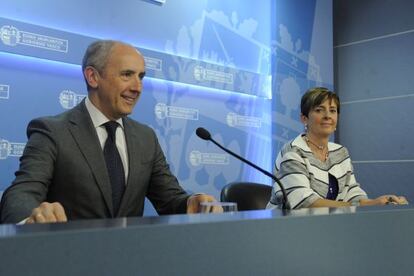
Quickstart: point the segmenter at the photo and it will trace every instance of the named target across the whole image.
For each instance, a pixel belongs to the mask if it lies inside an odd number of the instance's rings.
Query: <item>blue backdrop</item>
[[[0,119],[0,191],[10,185],[27,139],[25,133],[27,123],[34,117],[57,114],[76,105],[86,96],[86,89],[79,64],[86,46],[95,39],[108,38],[126,41],[137,47],[145,56],[148,77],[144,82],[144,92],[131,117],[153,127],[157,134],[173,172],[187,191],[211,193],[218,198],[221,187],[231,181],[252,181],[272,184],[269,179],[208,143],[196,137],[195,128],[202,126],[210,130],[217,141],[268,170],[272,170],[274,158],[281,145],[303,130],[299,120],[299,100],[304,90],[313,85],[332,86],[332,1],[208,0],[189,1],[183,0],[168,0],[163,5],[150,0],[101,1],[95,0],[85,1],[75,0],[62,3],[48,0],[33,1],[4,0],[0,12]],[[154,214],[150,207],[145,214]]]

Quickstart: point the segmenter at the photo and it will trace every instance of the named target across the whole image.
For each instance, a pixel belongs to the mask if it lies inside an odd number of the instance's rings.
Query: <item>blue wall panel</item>
[[[362,1],[358,0],[334,0],[334,22],[335,30],[334,45],[342,45],[352,42],[364,40],[386,35],[394,34],[411,30],[414,23],[414,17],[412,16],[413,8],[413,4],[411,0],[366,0]]]
[[[356,101],[367,100],[378,98],[401,96],[412,96],[414,84],[413,72],[414,64],[414,55],[409,54],[412,50],[412,45],[414,45],[414,32],[389,37],[342,47],[337,47],[336,55],[337,67],[337,87],[341,89],[341,100],[345,103]]]
[[[414,126],[411,113],[414,106],[413,76],[414,58],[412,47],[414,40],[414,21],[412,14],[414,7],[414,2],[406,0],[388,1],[346,1],[338,0],[334,2],[335,58],[335,86],[343,104],[339,126],[339,142],[344,145],[350,150],[356,172],[356,177],[372,198],[384,194],[394,193],[405,195],[411,203],[414,199],[414,189],[412,180],[414,176],[414,143],[412,138],[414,134]]]

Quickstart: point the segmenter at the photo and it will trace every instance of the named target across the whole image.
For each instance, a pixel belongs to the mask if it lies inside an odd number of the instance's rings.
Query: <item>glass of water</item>
[[[212,202],[201,202],[200,205],[200,213],[215,213],[232,212],[236,212],[237,210],[237,203],[233,202],[220,202],[214,201]]]

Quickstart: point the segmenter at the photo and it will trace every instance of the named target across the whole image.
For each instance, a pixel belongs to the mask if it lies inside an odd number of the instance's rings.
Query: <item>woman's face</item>
[[[327,99],[318,106],[314,107],[309,113],[307,117],[303,115],[301,116],[303,124],[307,125],[308,133],[312,134],[318,137],[326,137],[330,135],[335,131],[337,124],[338,115],[337,108],[335,101]]]

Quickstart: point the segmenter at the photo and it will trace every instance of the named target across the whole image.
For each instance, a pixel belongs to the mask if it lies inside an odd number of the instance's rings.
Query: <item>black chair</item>
[[[221,202],[236,202],[238,206],[238,211],[251,210],[255,210],[264,209],[269,201],[271,195],[272,187],[268,185],[256,183],[248,182],[234,182],[228,184],[222,188],[220,198]]]

